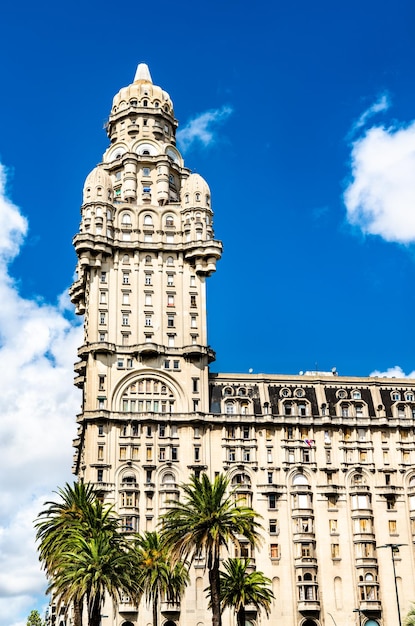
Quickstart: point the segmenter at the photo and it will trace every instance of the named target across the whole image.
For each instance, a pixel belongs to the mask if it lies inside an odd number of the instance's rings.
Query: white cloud
[[[363,127],[367,122],[370,118],[379,113],[388,110],[390,106],[390,100],[388,94],[382,94],[375,103],[363,112],[353,126],[350,135],[351,135],[357,130]]]
[[[366,131],[364,135],[353,142],[351,156],[351,179],[344,194],[348,222],[357,227],[365,234],[378,235],[387,241],[408,244],[415,241],[415,121],[405,126],[392,126],[388,128],[381,126],[375,126]],[[366,121],[370,110],[383,105],[380,101],[361,116],[362,124]]]
[[[70,471],[72,459],[71,442],[76,432],[75,418],[80,406],[79,392],[73,387],[73,363],[76,359],[76,347],[82,343],[81,327],[66,319],[67,298],[61,295],[56,306],[35,300],[28,300],[21,297],[8,270],[8,263],[17,255],[27,230],[27,222],[17,207],[5,195],[5,169],[0,165],[0,365],[2,388],[0,399],[0,626],[17,626],[24,623],[29,611],[44,603],[45,578],[41,571],[35,548],[33,523],[45,500],[51,499],[53,490],[72,479]]]
[[[204,147],[208,147],[217,141],[217,126],[226,121],[233,111],[231,107],[227,106],[223,106],[219,109],[213,109],[200,114],[191,120],[177,132],[177,140],[184,153],[196,143],[200,143]]]
[[[386,371],[381,371],[377,370],[373,371],[370,375],[372,377],[377,377],[382,378],[380,377],[391,378],[415,378],[415,371],[410,372],[409,374],[405,374],[405,373],[400,366],[389,367]]]

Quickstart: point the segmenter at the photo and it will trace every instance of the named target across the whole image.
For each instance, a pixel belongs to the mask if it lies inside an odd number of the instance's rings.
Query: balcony
[[[361,612],[369,613],[372,614],[376,613],[378,614],[380,613],[382,609],[381,602],[378,600],[364,600],[366,601],[361,601],[359,607]]]
[[[311,613],[315,614],[319,612],[320,610],[320,605],[319,601],[315,600],[302,600],[304,601],[299,601],[297,605],[298,611],[304,614]]]
[[[145,342],[147,343],[137,345],[137,351],[140,357],[148,357],[148,358],[164,354],[166,350],[164,346],[151,342]]]
[[[200,345],[191,345],[183,347],[183,356],[188,359],[192,360],[193,359],[200,359],[205,356],[207,356],[210,363],[216,360],[216,354],[212,348]]]
[[[161,613],[166,617],[171,617],[176,616],[177,618],[180,613],[181,607],[180,603],[161,602]]]
[[[130,614],[134,613],[137,614],[138,612],[138,607],[134,604],[131,602],[129,598],[122,598],[118,605],[118,609],[120,613],[126,613]]]

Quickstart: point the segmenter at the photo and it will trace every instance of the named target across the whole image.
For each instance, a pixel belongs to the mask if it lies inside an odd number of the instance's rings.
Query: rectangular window
[[[122,317],[122,325],[124,326],[129,325],[129,315],[127,314],[123,314]]]
[[[246,462],[250,462],[251,458],[250,449],[244,449],[243,452],[243,461]]]
[[[145,286],[152,285],[152,274],[147,272],[146,274],[145,272]]]
[[[167,306],[169,307],[173,307],[175,303],[174,296],[173,294],[168,294],[167,297]]]
[[[337,520],[333,519],[330,519],[329,522],[330,533],[337,533]]]
[[[153,457],[153,452],[151,447],[147,447],[146,450],[146,460],[148,461],[152,461]]]
[[[100,324],[105,324],[106,322],[106,313],[104,312],[100,312]]]
[[[104,447],[100,445],[98,447],[98,453],[97,455],[98,461],[102,461],[104,458]]]
[[[145,326],[150,327],[148,326],[152,326],[152,316],[150,315],[146,315],[145,318]]]
[[[104,426],[101,424],[99,424],[98,427],[98,435],[100,436],[104,435]]]
[[[308,558],[312,557],[313,551],[312,544],[310,543],[304,543],[300,544],[300,551],[301,557],[306,558]]]
[[[170,367],[170,360],[166,359],[165,361],[164,359],[164,369],[169,369]]]
[[[174,284],[174,275],[172,274],[167,274],[167,286],[173,286]]]
[[[101,272],[100,282],[102,283],[106,283],[107,273],[104,271]]]
[[[390,535],[396,535],[396,520],[392,519],[391,518],[388,522],[389,532]]]
[[[171,460],[173,461],[177,461],[178,459],[178,448],[173,446],[171,449]]]
[[[396,500],[395,496],[386,496],[386,506],[387,510],[394,510],[395,508]]]
[[[175,316],[173,315],[168,315],[167,318],[167,326],[170,328],[174,328],[175,324]]]
[[[160,447],[159,450],[159,461],[165,461],[166,459],[166,448],[164,447]]]
[[[271,448],[267,448],[267,461],[268,463],[272,463],[273,459],[272,458],[272,450]]]
[[[168,347],[174,347],[175,343],[175,335],[173,334],[169,334],[168,337]]]
[[[166,426],[164,424],[160,424],[159,427],[159,437],[164,438],[166,435]]]
[[[192,308],[197,307],[196,295],[192,294],[190,296],[190,305]]]
[[[101,483],[102,481],[103,483],[103,471],[102,469],[98,469],[97,472],[97,482]]]
[[[123,272],[122,277],[122,283],[125,284],[129,284],[129,273],[127,272]]]
[[[270,558],[273,559],[278,559],[279,557],[279,545],[274,543],[272,544],[270,544]]]
[[[268,484],[272,484],[273,482],[273,473],[272,471],[268,471],[267,474],[267,482]]]
[[[271,509],[276,509],[277,507],[277,499],[275,494],[269,494],[268,497],[268,508]]]
[[[103,391],[105,387],[105,376],[103,375],[99,375],[98,378],[98,387],[100,391]]]
[[[194,449],[194,461],[196,462],[200,461],[200,448],[199,446],[195,446]]]
[[[230,462],[234,462],[236,459],[236,453],[234,448],[228,450],[228,459]]]
[[[250,437],[250,427],[248,426],[243,426],[242,431],[242,437],[245,439],[249,439]]]
[[[269,534],[277,534],[278,529],[277,520],[275,519],[270,519],[269,522]]]
[[[148,293],[146,293],[145,296],[145,306],[151,306],[152,304],[152,294]]]
[[[332,544],[331,545],[331,557],[332,559],[336,559],[339,558],[340,553],[339,544],[335,543],[334,543]]]
[[[119,450],[119,459],[122,460],[126,460],[127,453],[127,449],[126,446],[121,446]]]
[[[106,304],[107,302],[107,292],[105,291],[101,291],[100,294],[100,298],[99,300],[101,304]]]

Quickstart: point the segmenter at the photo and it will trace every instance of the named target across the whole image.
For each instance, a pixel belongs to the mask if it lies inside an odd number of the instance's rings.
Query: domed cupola
[[[148,66],[144,63],[140,63],[137,68],[133,83],[126,87],[122,88],[114,98],[110,118],[121,111],[141,108],[160,109],[159,111],[174,117],[173,104],[169,94],[158,86],[154,85],[150,73]]]
[[[181,193],[182,204],[186,207],[210,209],[210,190],[206,181],[197,173],[192,173],[183,183]]]
[[[107,202],[112,200],[112,184],[110,176],[102,167],[98,166],[91,171],[91,172],[87,177],[84,185],[83,194],[83,204],[90,202]]]

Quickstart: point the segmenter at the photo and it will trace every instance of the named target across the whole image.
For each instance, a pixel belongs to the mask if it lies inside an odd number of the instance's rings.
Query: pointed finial
[[[152,80],[148,66],[144,63],[139,63],[141,64],[138,64],[134,80],[134,82],[141,81],[148,82],[152,84]]]

